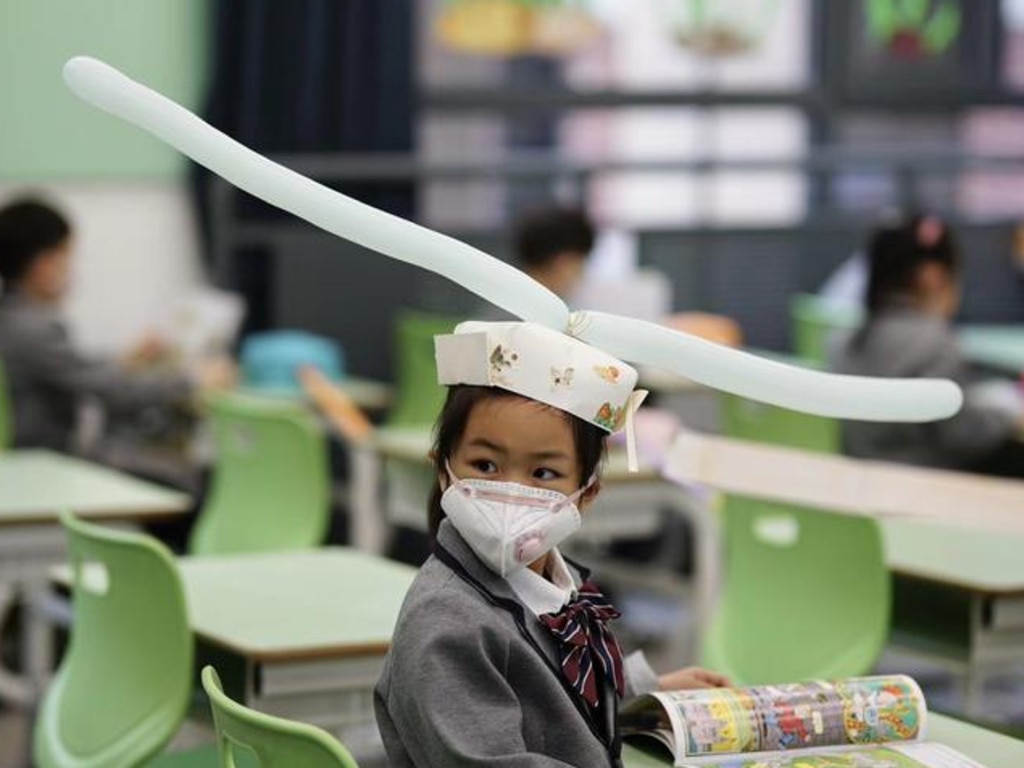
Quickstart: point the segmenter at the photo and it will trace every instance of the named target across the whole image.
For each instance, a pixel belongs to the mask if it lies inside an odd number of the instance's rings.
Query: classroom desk
[[[1024,660],[1024,536],[975,530],[937,524],[894,519],[882,520],[887,561],[894,573],[931,583],[962,594],[967,599],[968,615],[965,637],[953,642],[926,632],[901,633],[910,646],[929,651],[940,657],[962,662],[966,673],[967,712],[971,712],[975,706],[985,671]],[[902,642],[898,633],[894,638],[898,646]]]
[[[138,522],[166,517],[187,511],[191,504],[190,497],[88,462],[47,451],[16,450],[0,454],[0,624],[8,614],[10,607],[20,596],[29,609],[24,616],[21,643],[25,672],[19,676],[0,666],[0,699],[14,703],[31,704],[51,667],[52,649],[46,623],[33,608],[46,591],[46,571],[49,566],[64,559],[66,550],[64,533],[58,523],[58,513],[66,508],[89,520]]]
[[[387,409],[392,403],[394,396],[394,387],[390,384],[377,380],[351,376],[346,376],[337,382],[337,386],[360,408],[371,411],[379,411]],[[306,402],[306,396],[301,389],[276,390],[270,389],[249,388],[242,386],[238,390],[245,394],[262,397],[278,397],[292,400],[299,399]]]
[[[327,548],[319,550],[180,559],[193,630],[202,642],[237,656],[244,663],[244,703],[261,711],[319,725],[333,731],[372,720],[372,690],[380,674],[399,609],[417,569],[348,548]]]
[[[978,762],[986,768],[1021,768],[1024,764],[1024,742],[945,716],[929,712],[927,739],[947,745]],[[624,749],[624,763],[626,768],[663,768],[671,764],[670,760],[644,752],[627,744]]]
[[[1001,371],[1016,377],[1024,373],[1024,325],[967,325],[959,329],[958,333],[965,357],[969,361],[977,365]]]
[[[186,594],[191,625],[199,643],[197,658],[207,661],[212,653],[226,683],[231,679],[230,669],[241,669],[241,689],[230,692],[247,705],[262,712],[318,725],[335,733],[373,721],[372,691],[379,677],[401,604],[417,569],[343,546],[310,550],[179,558],[178,563]],[[66,587],[71,579],[69,567],[51,568],[51,581]]]

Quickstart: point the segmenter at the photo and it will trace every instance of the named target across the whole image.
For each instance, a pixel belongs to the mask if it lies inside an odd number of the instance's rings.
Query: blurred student
[[[1024,427],[1021,400],[1016,386],[1009,382],[972,382],[951,323],[960,305],[962,277],[961,253],[953,233],[945,222],[933,215],[907,215],[882,226],[872,236],[867,253],[869,272],[864,302],[867,317],[860,328],[834,352],[833,369],[843,373],[868,376],[950,378],[964,387],[965,403],[959,414],[945,421],[926,424],[848,422],[843,425],[843,445],[845,453],[857,457],[1011,476],[1024,476],[1024,451],[1014,438]]]
[[[537,210],[522,217],[515,227],[515,253],[517,266],[541,284],[571,304],[584,282],[587,265],[594,250],[596,239],[596,227],[583,210],[574,208],[553,207]],[[663,322],[676,329],[730,346],[738,346],[742,340],[742,332],[736,322],[724,316],[703,312],[683,312],[650,319]],[[671,294],[669,290],[666,312],[671,310]],[[583,306],[582,309],[609,309],[601,306]],[[493,310],[484,314],[489,317],[495,314]],[[612,311],[622,313],[616,306]],[[628,310],[625,314],[639,314]]]
[[[517,266],[538,282],[563,299],[569,299],[583,280],[585,267],[595,242],[595,228],[588,216],[581,209],[554,207],[535,211],[524,216],[516,225],[515,238],[515,255]]]
[[[224,360],[211,361],[194,376],[147,370],[147,362],[159,355],[161,344],[149,338],[120,362],[93,358],[82,354],[72,343],[59,308],[67,292],[74,235],[70,223],[58,210],[39,200],[21,199],[0,208],[0,279],[4,288],[0,300],[0,361],[5,369],[12,402],[15,446],[72,451],[79,406],[84,397],[95,397],[113,411],[128,413],[153,406],[189,405],[202,391],[231,385],[234,368]]]

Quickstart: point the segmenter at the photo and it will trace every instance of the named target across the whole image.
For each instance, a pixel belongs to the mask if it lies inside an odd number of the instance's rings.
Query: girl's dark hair
[[[545,267],[555,257],[564,252],[575,252],[587,257],[592,249],[595,241],[594,225],[582,210],[571,208],[552,208],[534,211],[524,216],[517,225],[515,236],[516,253],[519,264],[528,268]]]
[[[436,476],[443,476],[447,473],[446,464],[462,439],[471,413],[477,404],[487,400],[518,397],[515,393],[492,387],[457,385],[449,388],[446,401],[436,424],[433,458]],[[602,429],[571,414],[562,412],[572,428],[580,478],[583,483],[596,472],[605,454],[606,434]],[[428,503],[428,523],[431,540],[435,537],[441,521],[445,516],[440,504],[442,492],[436,482]]]
[[[31,199],[24,199],[9,204],[0,211],[0,278],[9,287],[16,285],[39,255],[62,244],[71,234],[70,225],[64,216],[48,204]]]
[[[946,223],[934,215],[915,213],[896,218],[878,227],[871,236],[868,248],[869,275],[863,302],[866,312],[864,321],[849,342],[850,348],[855,349],[863,347],[870,335],[873,324],[879,313],[895,298],[912,292],[920,268],[927,264],[938,264],[947,269],[951,277],[958,277],[961,268],[960,251],[954,235]]]
[[[869,277],[864,303],[868,313],[875,313],[885,306],[892,297],[907,293],[912,289],[920,267],[931,262],[946,268],[953,277],[960,273],[960,251],[955,237],[947,224],[934,215],[915,213],[879,227],[872,236],[869,245]]]

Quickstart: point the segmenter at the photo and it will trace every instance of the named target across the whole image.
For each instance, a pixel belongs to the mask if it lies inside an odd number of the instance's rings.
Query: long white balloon
[[[574,313],[573,324],[575,335],[615,356],[637,363],[667,369],[710,387],[793,410],[830,417],[876,421],[922,422],[947,417],[958,411],[962,403],[962,393],[957,385],[948,380],[904,379],[900,380],[832,374],[791,366],[745,352],[725,347],[642,320],[592,311]]]
[[[618,357],[668,369],[710,386],[775,405],[831,417],[884,421],[928,421],[952,416],[962,405],[962,394],[954,383],[941,380],[901,380],[840,376],[796,368],[707,342],[694,336],[638,320],[595,312],[578,313],[571,324],[568,309],[559,298],[517,269],[466,244],[344,196],[263,157],[221,133],[179,105],[93,58],[76,56],[64,66],[64,78],[71,90],[83,100],[141,127],[249,193],[301,217],[327,231],[381,253],[443,275],[517,317],[576,335]]]
[[[81,56],[68,60],[63,69],[65,83],[80,99],[142,128],[245,191],[310,222],[327,231],[378,252],[430,270],[448,278],[516,316],[560,330],[567,326],[569,310],[561,299],[520,270],[462,242],[347,197],[262,156],[220,132],[173,101],[135,81],[114,68],[94,58]]]

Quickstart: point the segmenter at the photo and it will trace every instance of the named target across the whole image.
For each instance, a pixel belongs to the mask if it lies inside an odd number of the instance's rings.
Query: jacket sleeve
[[[177,375],[135,374],[112,362],[97,360],[82,355],[74,349],[63,326],[56,322],[35,327],[33,338],[23,351],[25,362],[35,379],[48,385],[78,395],[94,395],[112,408],[128,410],[145,406],[171,404],[184,401],[192,394],[193,388],[187,378]]]
[[[408,615],[405,630],[413,645],[403,647],[400,640],[392,649],[392,667],[383,700],[390,729],[398,735],[414,766],[439,768],[571,768],[568,764],[546,755],[528,752],[522,734],[523,716],[519,700],[506,679],[509,656],[508,640],[484,627],[466,610],[461,613],[446,604],[444,614],[421,605],[413,614]]]
[[[636,697],[659,689],[659,682],[657,674],[650,665],[643,651],[636,651],[624,657],[623,661],[625,682],[625,699]]]

